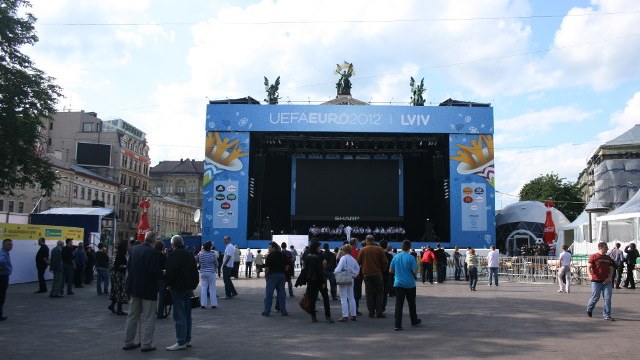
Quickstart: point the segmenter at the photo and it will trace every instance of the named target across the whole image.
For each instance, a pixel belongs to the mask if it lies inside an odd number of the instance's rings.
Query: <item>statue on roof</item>
[[[419,85],[417,85],[417,84],[413,77],[411,77],[410,80],[410,85],[412,94],[410,102],[411,106],[424,106],[425,100],[423,96],[424,91],[425,93],[424,84],[424,79],[423,77]]]
[[[263,100],[269,104],[278,104],[278,101],[280,98],[279,94],[278,94],[280,82],[280,76],[278,76],[274,83],[270,85],[269,84],[269,80],[265,77],[264,76],[264,81],[265,89],[267,93],[267,99]]]
[[[337,92],[337,96],[344,95],[351,95],[350,91],[351,89],[351,85],[350,78],[355,74],[353,64],[345,61],[341,66],[339,63],[334,71],[334,73],[340,76],[339,80],[336,84]]]

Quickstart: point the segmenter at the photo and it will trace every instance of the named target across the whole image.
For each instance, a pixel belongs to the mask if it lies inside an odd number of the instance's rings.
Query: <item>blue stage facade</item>
[[[312,137],[321,134],[329,139],[332,135],[351,134],[346,143],[347,147],[340,152],[324,153],[325,144],[306,154],[294,153],[284,160],[291,163],[284,167],[291,191],[286,210],[275,215],[293,223],[294,219],[307,219],[296,212],[296,192],[303,191],[296,188],[296,164],[303,159],[338,159],[346,161],[386,159],[397,168],[400,175],[389,178],[394,184],[390,191],[391,202],[399,207],[385,217],[401,223],[405,216],[404,205],[412,196],[405,183],[402,158],[414,147],[423,146],[422,136],[436,135],[443,140],[443,152],[432,156],[441,157],[449,173],[443,175],[443,204],[438,211],[448,212],[441,229],[448,229],[447,233],[440,232],[438,239],[447,247],[454,246],[484,248],[495,243],[495,212],[493,128],[493,111],[492,107],[426,106],[377,106],[209,104],[207,108],[206,125],[205,175],[203,193],[203,241],[212,240],[220,250],[223,236],[229,235],[240,248],[264,248],[268,239],[262,232],[250,233],[254,226],[247,219],[255,217],[262,221],[261,212],[251,209],[257,197],[271,190],[255,185],[264,169],[251,164],[259,159],[267,143],[279,143],[281,137],[297,146],[308,140],[302,134]],[[405,155],[379,154],[372,147],[369,154],[355,153],[354,136],[370,139],[380,136],[416,136],[415,145],[403,145]],[[367,219],[380,220],[370,214],[346,213],[334,218],[348,225],[352,221]],[[428,238],[413,236],[414,247],[418,247]],[[269,140],[263,140],[258,151],[255,138],[269,136]]]

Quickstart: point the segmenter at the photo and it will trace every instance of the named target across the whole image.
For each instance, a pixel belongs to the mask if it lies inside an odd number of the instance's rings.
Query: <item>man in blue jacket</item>
[[[153,232],[148,232],[145,237],[145,242],[130,249],[127,267],[128,276],[127,281],[127,292],[130,296],[129,311],[127,318],[123,350],[130,350],[141,346],[143,352],[152,351],[157,348],[152,344],[155,327],[157,291],[157,281],[161,275],[161,270],[158,254],[154,249],[157,235]],[[141,344],[134,342],[139,325],[142,329],[140,337]]]

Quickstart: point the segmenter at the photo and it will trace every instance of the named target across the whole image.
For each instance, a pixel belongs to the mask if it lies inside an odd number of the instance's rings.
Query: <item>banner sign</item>
[[[206,131],[254,131],[305,132],[352,132],[375,133],[387,132],[420,133],[493,133],[493,107],[467,107],[437,106],[424,107],[414,106],[355,106],[333,105],[281,105],[277,106],[243,105],[216,105],[208,105],[207,112]]]
[[[83,240],[84,236],[84,228],[67,227],[46,225],[14,224],[0,224],[0,238],[9,238],[15,240],[36,240],[41,237],[43,237],[47,240],[64,240],[68,238],[75,240]]]

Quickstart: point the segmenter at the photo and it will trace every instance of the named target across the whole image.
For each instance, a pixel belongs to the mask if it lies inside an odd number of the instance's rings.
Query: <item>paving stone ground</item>
[[[295,288],[296,299],[287,299],[289,317],[280,317],[275,311],[269,319],[261,316],[265,280],[253,278],[234,280],[239,296],[231,300],[220,299],[218,309],[193,309],[193,347],[185,351],[169,352],[163,348],[175,342],[174,324],[171,318],[157,321],[154,342],[159,349],[149,353],[121,350],[124,332],[125,316],[114,315],[107,310],[108,300],[106,296],[97,296],[94,285],[75,290],[77,294],[58,299],[49,298],[47,294],[34,294],[38,284],[10,285],[4,311],[9,319],[0,323],[0,359],[170,359],[419,359],[565,359],[636,358],[640,326],[639,293],[625,289],[614,291],[612,314],[616,322],[602,320],[602,299],[596,308],[593,319],[586,316],[585,304],[590,294],[590,285],[573,286],[571,294],[558,293],[556,284],[502,282],[499,287],[488,287],[486,281],[480,281],[477,292],[470,292],[464,282],[449,281],[445,284],[423,285],[418,282],[418,311],[423,326],[412,328],[409,324],[408,313],[405,305],[404,331],[396,332],[393,325],[393,298],[389,299],[386,319],[375,319],[359,316],[357,322],[339,323],[311,323],[309,316],[298,307],[297,302],[305,288]],[[340,312],[340,302],[332,302],[332,315],[338,319]],[[223,294],[222,280],[217,281],[218,294]],[[366,315],[364,297],[361,304]]]

